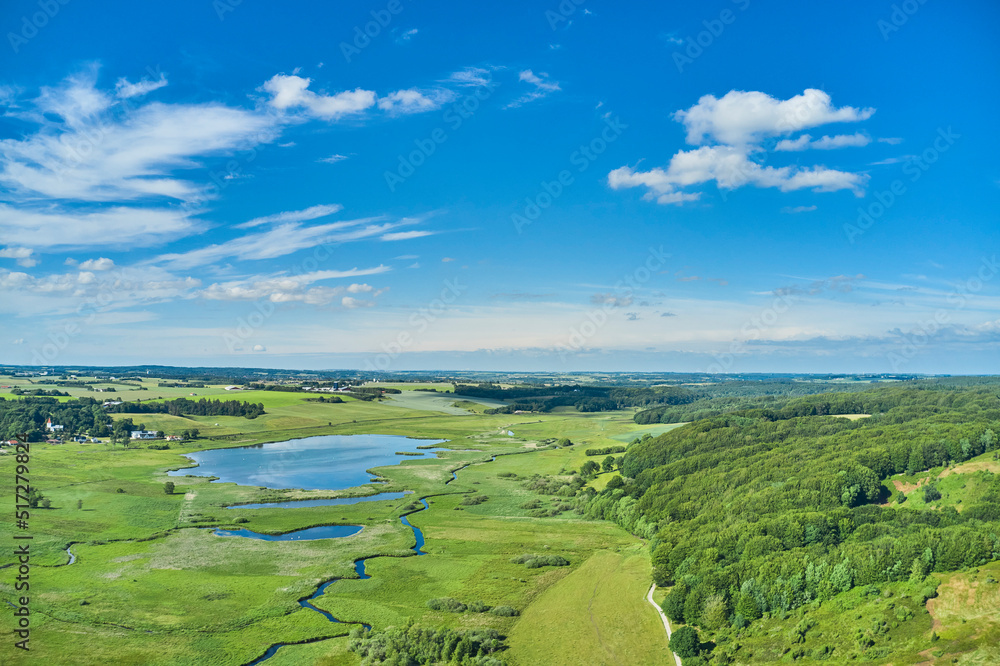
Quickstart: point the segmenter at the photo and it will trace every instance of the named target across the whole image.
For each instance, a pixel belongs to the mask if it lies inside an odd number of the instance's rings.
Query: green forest
[[[673,588],[662,605],[670,619],[709,630],[740,629],[765,616],[780,614],[827,600],[854,588],[904,580],[919,586],[925,599],[936,595],[932,574],[982,565],[1000,558],[1000,476],[981,471],[966,504],[940,504],[941,494],[933,485],[926,486],[916,507],[887,480],[895,474],[909,475],[950,466],[981,456],[997,458],[1000,405],[997,386],[915,386],[909,385],[788,399],[698,420],[664,434],[635,441],[622,459],[621,474],[601,492],[589,492],[581,501],[588,517],[612,520],[636,534],[651,539],[655,583]],[[877,632],[857,638],[859,649],[877,651]],[[854,420],[830,417],[837,414],[871,415]]]

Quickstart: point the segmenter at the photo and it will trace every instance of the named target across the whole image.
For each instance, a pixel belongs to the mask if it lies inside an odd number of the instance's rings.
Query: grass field
[[[673,663],[663,626],[656,612],[643,598],[649,587],[650,569],[648,553],[632,546],[622,552],[596,551],[581,567],[550,587],[527,609],[511,633],[511,663],[526,666],[544,664],[553,666],[586,664],[596,666],[625,664],[654,666]],[[658,635],[660,640],[635,640],[639,637],[654,637]]]
[[[201,395],[263,403],[268,413],[256,419],[135,414],[134,421],[169,433],[197,427],[205,439],[161,450],[112,448],[105,444],[31,445],[31,483],[52,500],[52,509],[31,511],[32,650],[30,657],[4,654],[4,663],[243,665],[273,645],[345,636],[352,625],[332,623],[296,603],[324,581],[341,578],[313,603],[338,617],[384,627],[411,619],[428,626],[492,627],[510,636],[512,658],[534,641],[523,618],[432,612],[425,602],[440,595],[512,606],[528,614],[554,586],[572,578],[600,552],[623,560],[608,588],[626,586],[636,595],[628,604],[596,604],[590,618],[603,637],[618,634],[629,613],[639,613],[627,626],[654,629],[628,633],[634,654],[658,654],[664,641],[661,627],[643,598],[648,585],[648,556],[639,555],[640,542],[611,523],[587,521],[570,511],[548,518],[533,518],[522,505],[533,498],[550,508],[556,500],[525,489],[522,482],[533,474],[564,474],[580,467],[586,445],[616,443],[611,437],[633,431],[630,413],[487,415],[459,408],[450,414],[436,408],[443,399],[450,407],[455,397],[410,391],[413,401],[321,403],[307,401],[308,395],[277,392],[226,392],[221,388],[193,390]],[[372,471],[385,482],[346,491],[275,491],[192,476],[166,477],[166,471],[190,465],[183,453],[206,448],[247,445],[316,434],[394,434],[447,440],[444,450],[429,459],[402,459],[400,464]],[[361,533],[342,539],[305,542],[271,542],[214,536],[206,527],[242,527],[273,534],[326,524],[365,525]],[[364,494],[407,489],[416,492],[402,499],[339,506],[285,509],[225,509],[230,504]],[[341,638],[282,648],[269,663],[358,663]],[[560,554],[572,563],[567,567],[527,569],[510,558],[533,552]],[[425,496],[431,509],[411,515],[410,522],[424,532],[426,556],[412,556],[413,533],[398,520]],[[3,502],[13,505],[13,456],[0,456]],[[188,389],[129,391],[145,400],[189,393]],[[0,600],[16,600],[9,577],[0,578]],[[369,580],[356,580],[353,561],[366,557]],[[545,443],[567,435],[579,444],[556,449]],[[10,543],[13,525],[0,523],[0,538]],[[15,626],[9,613],[0,618],[0,628],[8,632]],[[489,498],[475,506],[461,503],[470,494]],[[0,554],[0,566],[14,562],[9,548]],[[174,495],[165,494],[162,486],[168,478],[176,484]],[[70,543],[77,562],[66,567]],[[125,392],[95,395],[123,398]]]

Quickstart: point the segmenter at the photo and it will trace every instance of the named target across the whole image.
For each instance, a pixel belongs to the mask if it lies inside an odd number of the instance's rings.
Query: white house
[[[135,430],[131,432],[131,439],[155,439],[157,435],[156,431]]]
[[[53,425],[50,416],[46,423],[46,429],[53,432],[60,431],[64,429],[64,425]]]

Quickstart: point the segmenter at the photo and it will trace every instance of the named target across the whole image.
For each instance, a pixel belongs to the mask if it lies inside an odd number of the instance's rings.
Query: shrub
[[[492,607],[486,604],[482,600],[478,600],[468,604],[468,612],[481,613],[489,612]]]
[[[571,562],[560,556],[554,555],[523,554],[509,560],[513,563],[518,564],[524,564],[526,568],[532,569],[547,566],[567,566]]]
[[[466,605],[451,597],[440,598],[432,599],[427,602],[427,606],[433,610],[447,612],[458,613],[462,613],[466,611],[467,607]]]
[[[492,608],[489,612],[494,615],[506,617],[514,617],[520,614],[518,610],[506,605],[503,605]]]

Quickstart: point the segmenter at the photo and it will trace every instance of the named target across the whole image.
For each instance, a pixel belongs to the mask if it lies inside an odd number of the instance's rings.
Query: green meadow
[[[281,648],[268,663],[358,664],[344,637],[358,621],[381,629],[412,621],[428,627],[492,628],[509,637],[504,662],[531,666],[555,645],[570,663],[590,663],[596,640],[608,663],[655,663],[666,651],[666,638],[655,612],[643,599],[650,580],[648,552],[641,541],[611,522],[586,520],[570,510],[540,519],[532,508],[555,509],[560,501],[524,487],[531,475],[569,475],[587,461],[586,446],[616,445],[637,436],[630,412],[485,415],[479,399],[456,407],[454,396],[413,390],[383,401],[319,403],[310,394],[261,391],[227,392],[221,386],[203,389],[156,388],[154,379],[142,381],[149,390],[98,394],[115,398],[168,399],[189,394],[264,403],[266,414],[254,419],[214,416],[188,418],[157,414],[114,415],[172,434],[198,427],[202,439],[162,450],[113,448],[106,444],[31,445],[30,483],[51,500],[51,508],[31,510],[31,656],[4,648],[4,663],[242,665],[254,660],[275,643],[302,643]],[[431,459],[400,457],[400,464],[369,471],[381,482],[341,491],[276,490],[218,482],[200,476],[168,476],[166,472],[192,466],[183,453],[325,434],[394,434],[447,440]],[[340,539],[280,542],[215,536],[210,528],[245,528],[270,535],[328,524],[364,526],[360,533]],[[401,499],[309,508],[225,508],[234,504],[365,495],[402,490],[414,491]],[[520,616],[434,611],[426,603],[440,596],[518,609]],[[592,595],[593,601],[586,609],[568,609],[558,642],[540,632],[564,596]],[[531,553],[559,555],[569,566],[530,568],[510,560]],[[0,456],[3,502],[14,505],[13,455]],[[331,579],[338,579],[311,603],[346,622],[333,623],[297,602]],[[424,556],[413,555],[414,533],[399,521],[404,514],[425,535]],[[1,578],[0,600],[16,601],[11,575]],[[359,581],[353,565],[364,558],[369,579]],[[11,544],[13,525],[0,524],[0,538]],[[15,620],[6,612],[0,625],[9,637]],[[9,548],[0,558],[0,565],[13,564]],[[561,437],[574,441],[568,448],[553,445]],[[167,479],[176,484],[173,495],[163,492]],[[70,388],[72,394],[96,396],[82,388]],[[591,482],[602,488],[606,474]]]

